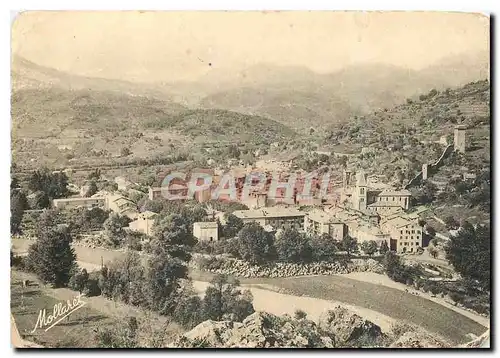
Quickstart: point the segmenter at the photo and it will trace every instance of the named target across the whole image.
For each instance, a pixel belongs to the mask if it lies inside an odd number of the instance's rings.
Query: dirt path
[[[309,297],[299,297],[281,293],[273,292],[274,288],[269,286],[264,290],[260,284],[257,288],[255,285],[248,284],[241,287],[250,290],[253,296],[253,304],[256,311],[265,311],[277,315],[282,315],[287,314],[293,317],[294,313],[298,309],[302,310],[308,314],[307,318],[317,322],[321,314],[338,306],[342,306],[354,312],[360,316],[379,325],[384,332],[390,331],[392,324],[397,321],[387,316],[366,308],[349,305],[344,303],[331,300],[325,300]],[[193,281],[193,286],[197,292],[203,293],[209,285],[207,282]]]
[[[334,276],[298,277],[277,279],[271,278],[241,279],[241,284],[249,284],[268,285],[285,290],[288,294],[296,296],[306,296],[319,299],[338,302],[374,311],[394,319],[406,321],[419,325],[431,332],[435,332],[455,343],[463,343],[468,340],[467,334],[472,333],[477,336],[483,334],[487,327],[466,316],[463,312],[458,312],[440,303],[418,296],[407,293],[399,289],[370,282],[366,282],[336,275]],[[74,246],[79,261],[95,265],[101,265],[101,259],[104,263],[123,256],[125,252]],[[15,251],[20,252],[27,249],[30,243],[25,240],[14,239],[12,243]],[[199,281],[209,280],[211,274],[193,272],[192,278]]]

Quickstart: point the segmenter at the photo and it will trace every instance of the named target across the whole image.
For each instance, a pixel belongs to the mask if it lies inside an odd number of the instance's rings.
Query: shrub
[[[294,311],[294,319],[299,320],[308,318],[307,317],[307,313],[305,311],[298,309]]]
[[[454,302],[461,303],[464,301],[465,296],[462,294],[452,291],[454,292],[450,292],[449,295],[450,297]]]
[[[86,284],[83,293],[88,297],[97,296],[101,295],[101,291],[98,284],[98,280],[96,279],[89,279]]]

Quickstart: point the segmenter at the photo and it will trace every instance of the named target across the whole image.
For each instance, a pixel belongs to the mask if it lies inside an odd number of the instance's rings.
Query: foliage
[[[294,319],[299,320],[308,318],[307,317],[307,313],[305,311],[298,309],[294,311]]]
[[[310,240],[310,244],[314,261],[331,261],[335,255],[338,249],[338,243],[328,234],[325,233],[321,235],[313,235]]]
[[[10,196],[11,213],[10,222],[10,230],[11,234],[17,234],[21,232],[21,227],[20,227],[24,213],[28,206],[27,200],[25,194],[21,191],[16,189],[12,189]]]
[[[370,256],[374,254],[377,250],[378,249],[378,245],[376,241],[371,240],[369,241],[365,241],[361,243],[360,247],[362,251],[366,254]]]
[[[56,287],[66,286],[70,278],[70,273],[73,269],[75,264],[76,256],[73,249],[70,244],[72,239],[66,230],[59,230],[52,227],[41,232],[37,241],[32,244],[29,249],[26,261],[27,268],[35,273],[43,282],[52,284]]]
[[[358,250],[358,244],[356,239],[348,235],[347,235],[341,240],[340,245],[342,249],[342,250],[346,251],[349,258],[352,253],[356,253]]]
[[[97,193],[98,189],[97,185],[95,180],[91,180],[89,184],[88,185],[88,189],[86,193],[85,192],[85,197],[90,197],[95,194]]]
[[[388,277],[397,282],[405,283],[409,280],[413,281],[421,275],[418,269],[413,267],[402,265],[400,258],[396,253],[390,251],[385,254],[383,262],[384,267]]]
[[[385,255],[386,252],[390,251],[389,247],[387,243],[387,241],[383,241],[380,246],[379,250],[380,254]]]
[[[207,319],[219,321],[226,317],[234,321],[238,321],[240,322],[249,315],[255,312],[254,308],[252,304],[253,299],[249,290],[242,293],[237,287],[240,283],[236,280],[232,280],[224,275],[216,275],[212,280],[209,287],[207,289],[203,301],[203,308]]]
[[[453,229],[457,229],[460,225],[460,224],[455,218],[451,216],[447,216],[444,220],[446,227],[449,230]]]
[[[68,215],[67,222],[71,224],[76,231],[80,233],[93,231],[102,230],[104,222],[109,218],[109,212],[103,210],[103,209],[96,207],[89,209],[83,207],[72,209]]]
[[[446,258],[461,275],[465,278],[477,281],[479,285],[482,289],[489,290],[491,276],[491,238],[490,227],[479,225],[475,227],[468,223],[465,223],[456,236],[451,236],[445,248]]]
[[[274,259],[275,254],[272,235],[264,230],[258,223],[252,222],[244,225],[238,234],[237,240],[238,250],[238,256],[243,259],[253,264],[264,263]]]
[[[225,219],[226,223],[223,227],[223,235],[226,239],[235,237],[240,231],[243,227],[244,225],[242,219],[239,218],[232,214],[225,214]]]
[[[203,308],[203,304],[202,299],[198,296],[190,296],[188,297],[183,297],[179,302],[172,315],[173,319],[182,326],[187,329],[190,329],[194,327],[205,320],[205,316]]]
[[[291,228],[287,228],[278,234],[275,243],[278,260],[284,262],[310,262],[312,259],[312,250],[308,239],[305,234]]]
[[[28,178],[28,187],[31,191],[35,192],[40,191],[44,192],[49,199],[50,200],[58,198],[66,197],[69,192],[67,187],[68,179],[65,173],[61,172],[57,172],[51,173],[48,169],[44,168],[44,169],[34,171]]]
[[[81,270],[74,270],[76,271],[71,277],[69,281],[68,286],[72,289],[80,292],[81,293],[83,292],[86,286],[89,279],[89,276],[86,269],[85,268],[80,271]]]
[[[127,217],[120,215],[116,213],[112,213],[103,223],[103,227],[106,234],[111,240],[112,246],[118,247],[125,237],[126,233],[124,229],[130,221]]]

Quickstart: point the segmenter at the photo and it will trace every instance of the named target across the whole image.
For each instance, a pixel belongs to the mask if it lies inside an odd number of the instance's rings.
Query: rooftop
[[[158,214],[154,212],[150,211],[145,211],[141,213],[140,212],[139,216],[144,219],[151,219],[157,216]]]
[[[296,217],[305,216],[305,213],[298,210],[294,208],[274,207],[266,208],[252,210],[244,210],[234,211],[232,214],[242,219],[248,219],[252,218],[254,219],[258,218],[275,217]]]
[[[305,214],[309,217],[308,218],[316,222],[325,223],[340,223],[340,221],[333,216],[334,215],[329,214],[322,210],[317,209],[313,209]]]
[[[192,225],[197,226],[199,226],[201,228],[211,228],[211,229],[219,227],[217,222],[196,222]]]
[[[65,202],[82,201],[88,201],[99,200],[103,200],[106,198],[104,197],[72,197],[74,198],[69,198],[53,199],[53,202]]]
[[[401,207],[401,204],[400,204],[396,202],[392,202],[386,201],[388,202],[383,201],[379,201],[368,205],[368,207]]]
[[[397,191],[395,190],[385,190],[380,193],[379,196],[411,196],[411,192],[405,189]]]

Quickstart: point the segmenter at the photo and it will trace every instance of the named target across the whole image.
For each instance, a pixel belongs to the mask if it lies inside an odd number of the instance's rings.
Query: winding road
[[[377,284],[357,280],[337,275],[332,276],[297,277],[289,278],[265,278],[241,279],[242,284],[266,285],[283,289],[290,294],[340,302],[378,312],[394,319],[402,320],[419,325],[425,329],[440,335],[455,344],[461,344],[471,340],[467,335],[471,333],[477,336],[482,335],[488,328],[458,312],[440,304],[419,296],[415,296],[397,289]],[[74,246],[78,261],[92,266],[101,265],[101,259],[104,264],[125,255],[125,251],[115,251],[97,248]],[[12,245],[14,252],[26,252],[32,241],[17,239],[12,239]],[[193,280],[204,281],[209,280],[211,275],[198,272],[192,272]]]

